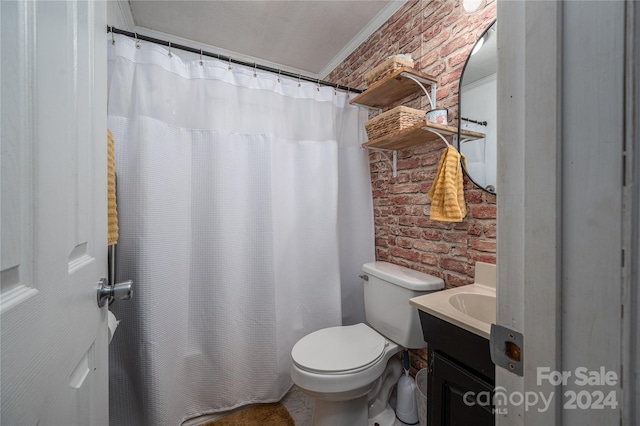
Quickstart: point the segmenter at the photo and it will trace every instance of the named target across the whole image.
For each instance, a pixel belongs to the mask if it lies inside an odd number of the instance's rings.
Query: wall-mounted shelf
[[[431,87],[431,98],[435,101],[435,86],[437,82],[436,78],[422,73],[412,68],[400,68],[390,75],[381,80],[376,82],[363,92],[351,100],[350,103],[375,108],[383,108],[417,92],[416,80]]]
[[[405,67],[397,70],[390,75],[373,84],[366,90],[351,100],[350,103],[373,108],[383,108],[405,98],[410,95],[416,93],[418,87],[424,91],[429,100],[432,109],[435,109],[437,79],[410,68]],[[447,138],[451,136],[454,141],[458,136],[458,129],[455,127],[423,121],[411,127],[390,133],[362,144],[362,147],[383,151],[388,158],[386,151],[392,151],[392,156],[393,176],[397,177],[397,150],[422,143],[426,143],[441,139],[449,146]],[[467,141],[484,138],[484,134],[461,129],[460,136],[463,141]],[[430,87],[429,92],[425,86]]]
[[[436,124],[424,121],[411,127],[391,133],[376,139],[363,143],[361,147],[392,150],[396,150],[422,143],[438,140],[442,137],[457,136],[457,127]],[[466,130],[461,130],[461,137],[466,140],[471,140],[484,138],[485,134]]]

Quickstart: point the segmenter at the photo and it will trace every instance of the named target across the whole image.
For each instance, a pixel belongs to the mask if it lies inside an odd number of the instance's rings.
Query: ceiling
[[[232,0],[197,1],[191,0],[129,0],[130,5],[136,27],[160,32],[217,48],[227,52],[240,54],[241,59],[250,57],[268,64],[282,65],[283,69],[292,69],[323,77],[327,74],[406,2],[405,0]]]

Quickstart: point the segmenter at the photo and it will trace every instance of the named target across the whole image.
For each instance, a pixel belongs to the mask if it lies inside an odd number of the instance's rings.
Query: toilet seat
[[[338,374],[353,373],[364,370],[377,363],[385,354],[385,349],[388,345],[387,339],[365,324],[361,323],[350,326],[341,326],[328,328],[316,331],[304,337],[296,343],[291,352],[293,363],[299,368],[306,371],[319,374]]]

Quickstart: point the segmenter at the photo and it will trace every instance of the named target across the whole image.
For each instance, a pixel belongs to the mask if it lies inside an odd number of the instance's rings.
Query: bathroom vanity
[[[493,425],[495,419],[492,401],[492,395],[495,385],[495,365],[491,362],[489,341],[491,324],[495,322],[496,309],[495,300],[495,265],[478,262],[476,266],[476,284],[454,288],[410,299],[410,304],[418,309],[424,338],[428,346],[428,362],[429,374],[427,396],[428,424],[441,425]]]
[[[491,397],[495,381],[495,367],[490,358],[489,340],[427,313],[419,311],[425,341],[428,342],[429,377],[427,394],[429,419],[427,424],[442,425],[494,425],[494,415],[492,411]]]

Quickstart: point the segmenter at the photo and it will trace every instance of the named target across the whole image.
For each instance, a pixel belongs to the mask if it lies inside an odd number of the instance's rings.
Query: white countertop
[[[491,324],[496,322],[495,287],[495,265],[478,262],[476,266],[476,283],[468,285],[431,293],[410,299],[410,304],[418,309],[482,337],[489,339]]]

